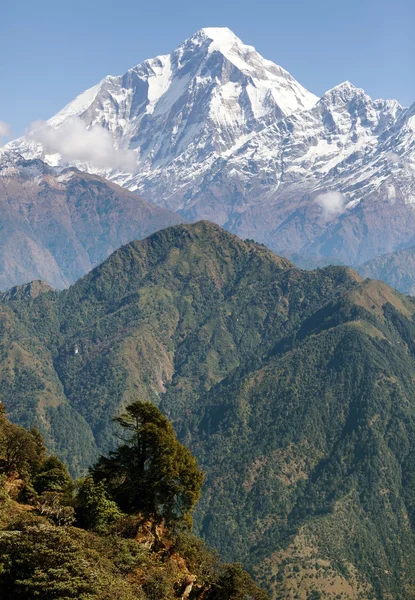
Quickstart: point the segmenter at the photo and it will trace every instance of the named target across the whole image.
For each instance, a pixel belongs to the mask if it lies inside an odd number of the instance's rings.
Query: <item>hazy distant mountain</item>
[[[54,164],[73,160],[75,149],[64,144],[75,119],[81,133],[101,126],[127,161],[113,157],[112,169],[100,167],[103,157],[99,155],[96,166],[83,155],[83,160],[75,161],[78,167],[100,173],[157,204],[181,214],[191,220],[207,218],[244,237],[254,238],[286,256],[298,254],[311,263],[320,261],[359,264],[376,256],[415,244],[412,203],[415,199],[414,106],[406,110],[393,100],[373,100],[363,91],[346,82],[331,89],[319,99],[305,89],[285,70],[262,57],[225,28],[207,28],[197,32],[170,54],[145,61],[118,77],[109,76],[82,94],[49,121],[49,129],[40,134],[43,145],[32,140],[17,140],[10,145],[28,157],[40,156],[45,149],[47,161]]]
[[[412,247],[377,257],[363,264],[359,268],[359,273],[363,276],[382,280],[403,293],[415,296],[415,247]]]
[[[98,176],[80,172],[74,168],[58,169],[50,167],[39,160],[25,160],[15,155],[7,154],[0,157],[0,224],[1,228],[0,251],[0,290],[35,279],[43,279],[56,288],[66,287],[91,269],[124,243],[137,238],[142,238],[165,226],[177,223],[184,220],[179,216],[145,201],[138,196]]]

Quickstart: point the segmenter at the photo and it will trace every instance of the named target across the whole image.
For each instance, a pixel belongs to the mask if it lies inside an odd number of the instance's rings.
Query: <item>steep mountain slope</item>
[[[132,190],[154,190],[148,197],[152,200],[161,193],[156,202],[175,210],[181,206],[186,188],[207,170],[216,157],[225,155],[256,131],[300,108],[309,108],[318,99],[305,89],[285,70],[260,56],[252,47],[244,45],[228,28],[205,28],[197,32],[170,54],[145,61],[118,77],[109,76],[77,98],[48,122],[57,129],[67,120],[78,116],[86,126],[100,125],[112,134],[117,147],[134,149],[137,155],[136,172],[124,173],[109,169],[106,175]],[[34,141],[19,140],[11,145],[26,155],[39,155],[43,148]],[[46,158],[53,161],[62,160],[51,152]],[[80,167],[94,169],[93,165],[79,163]]]
[[[223,225],[232,231],[264,242],[274,250],[287,256],[302,254],[308,259],[321,257],[341,263],[356,264],[413,239],[412,209],[413,177],[403,161],[407,158],[393,154],[391,148],[398,146],[390,140],[392,133],[396,138],[395,121],[403,111],[395,101],[373,101],[362,91],[346,83],[329,91],[309,111],[299,111],[258,133],[225,160],[218,161],[190,198],[182,213],[191,218],[214,206],[216,215],[225,205],[228,209]],[[401,145],[413,154],[413,131],[404,131],[407,120],[400,119],[398,130],[406,140]]]
[[[33,133],[32,139],[14,141],[11,146],[28,157],[41,156],[43,151],[50,163],[73,161],[81,168],[97,172],[140,194],[149,201],[180,213],[188,220],[209,219],[243,237],[253,238],[285,256],[301,255],[304,261],[358,265],[374,257],[413,245],[413,202],[415,191],[414,105],[406,110],[393,100],[373,100],[363,91],[346,82],[331,89],[319,99],[307,91],[286,71],[262,57],[225,28],[207,28],[197,32],[170,54],[145,61],[121,76],[106,78],[76,99],[49,121],[49,128],[44,135]],[[126,165],[119,166],[115,157],[107,169],[91,160],[62,155],[64,149],[58,140],[65,140],[71,124],[87,131],[109,132],[119,152],[133,151]]]
[[[244,242],[207,221],[165,229],[140,242],[129,243],[68,290],[58,293],[37,286],[2,297],[1,368],[0,390],[10,416],[18,422],[37,424],[53,449],[63,455],[75,472],[92,455],[115,445],[111,416],[135,397],[152,399],[173,421],[182,440],[192,448],[206,474],[206,484],[197,516],[197,526],[208,541],[220,549],[225,560],[242,560],[270,590],[273,598],[415,598],[414,545],[415,511],[415,405],[414,302],[379,282],[365,281],[346,267],[330,267],[311,272],[301,271],[256,243]]]
[[[319,238],[302,249],[304,255],[337,256],[342,261],[357,265],[380,255],[414,245],[413,226],[413,205],[415,197],[415,104],[400,115],[395,124],[381,136],[379,145],[369,152],[359,168],[358,162],[346,167],[338,180],[336,172],[332,173],[331,182],[332,187],[338,181],[347,198],[351,199],[352,210],[344,210],[326,229]]]
[[[20,157],[8,154],[0,159],[0,219],[2,234],[0,245],[0,290],[35,279],[43,279],[56,288],[66,287],[91,269],[121,245],[133,239],[142,238],[159,229],[183,221],[180,217],[146,202],[136,195],[97,176],[82,173],[74,168],[54,169],[39,160],[26,161]]]

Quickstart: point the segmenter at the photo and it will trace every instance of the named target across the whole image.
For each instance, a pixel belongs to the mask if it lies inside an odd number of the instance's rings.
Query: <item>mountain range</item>
[[[396,251],[389,254],[379,256],[365,263],[359,267],[359,273],[363,276],[383,280],[391,286],[406,294],[415,296],[415,247],[411,247]]]
[[[244,44],[227,28],[204,28],[193,35],[170,54],[147,60],[119,76],[108,76],[74,100],[47,122],[34,124],[26,136],[10,143],[0,154],[0,290],[0,337],[0,395],[11,422],[41,431],[49,450],[61,458],[75,477],[85,475],[90,464],[119,445],[113,418],[134,400],[151,400],[171,421],[179,438],[195,455],[207,478],[195,516],[196,531],[227,561],[240,561],[274,599],[415,600],[415,300],[368,276],[383,279],[408,294],[414,293],[415,105],[407,109],[394,100],[375,100],[346,81],[317,98],[283,69]],[[114,553],[109,563],[114,573],[122,567]]]
[[[50,449],[64,459],[74,474],[81,474],[100,452],[107,452],[118,443],[111,417],[136,398],[152,400],[171,419],[180,438],[194,452],[207,477],[196,516],[196,529],[228,561],[242,561],[273,598],[415,599],[414,542],[415,514],[415,302],[380,282],[365,280],[347,267],[329,267],[304,272],[258,243],[242,240],[206,220],[192,225],[176,225],[124,246],[69,289],[57,293],[41,281],[18,287],[0,297],[0,392],[10,419],[27,427],[35,425],[45,437]]]
[[[28,136],[10,143],[8,147],[28,158],[44,158],[51,166],[73,164],[83,170],[99,174],[136,193],[152,203],[179,214],[187,220],[208,219],[241,236],[262,242],[278,253],[297,260],[299,265],[338,264],[360,265],[379,256],[414,246],[415,105],[405,109],[396,100],[373,100],[362,90],[345,81],[318,98],[298,83],[287,71],[262,57],[253,47],[245,45],[228,28],[206,28],[197,32],[170,54],[145,61],[120,76],[109,76],[82,94],[41,127],[35,127]],[[102,152],[97,157],[92,150],[76,157],[71,130],[76,130],[88,146],[98,134],[107,134],[115,145],[106,162]]]

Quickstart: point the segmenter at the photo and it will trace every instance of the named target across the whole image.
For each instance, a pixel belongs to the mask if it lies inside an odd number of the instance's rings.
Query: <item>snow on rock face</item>
[[[394,244],[407,244],[411,237],[412,214],[408,216],[401,207],[411,207],[415,200],[414,106],[405,111],[395,100],[372,100],[365,92],[346,81],[329,90],[319,99],[299,84],[287,71],[263,57],[252,47],[246,45],[229,29],[212,27],[199,30],[170,54],[146,60],[120,76],[109,76],[79,96],[49,121],[49,126],[63,134],[69,119],[78,119],[85,129],[98,135],[100,127],[111,135],[115,149],[123,154],[134,152],[135,168],[103,168],[89,160],[70,162],[82,169],[100,174],[166,208],[179,212],[189,219],[208,218],[244,237],[253,237],[285,255],[301,252],[334,257],[335,261],[354,263],[371,258],[371,252],[392,251]],[[361,243],[365,232],[389,226],[392,211],[400,216],[394,227],[407,229],[407,234],[384,236],[374,233],[371,245]],[[43,147],[36,139],[17,140],[8,145],[26,157],[43,157]],[[327,218],[316,197],[342,197],[341,210]],[[49,164],[59,165],[65,162],[58,149],[45,157]],[[117,156],[118,164],[126,163]]]
[[[86,110],[94,100],[100,88],[101,84],[97,84],[79,95],[69,104],[60,111],[52,118],[49,120],[49,124],[57,127],[66,119],[73,116],[78,116]]]
[[[88,127],[99,125],[111,133],[117,148],[131,148],[137,153],[137,172],[121,176],[117,171],[99,171],[133,189],[148,174],[178,161],[177,167],[181,169],[187,163],[191,172],[198,168],[202,160],[209,163],[223,152],[229,151],[238,141],[300,108],[310,108],[318,99],[306,90],[286,71],[260,56],[253,47],[246,46],[228,28],[205,28],[197,32],[170,54],[145,61],[118,77],[109,76],[79,96],[48,122],[51,127],[59,128],[67,118],[79,117]],[[12,143],[12,147],[31,157],[42,155],[42,147],[31,141],[18,140]],[[97,171],[94,167],[85,163],[76,163],[79,167]],[[52,163],[52,154],[45,158]]]

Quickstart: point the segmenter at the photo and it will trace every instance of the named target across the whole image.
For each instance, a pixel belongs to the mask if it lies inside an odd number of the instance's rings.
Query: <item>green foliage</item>
[[[46,600],[172,600],[187,597],[201,597],[210,598],[213,590],[221,590],[226,569],[222,569],[216,555],[210,552],[200,540],[183,531],[177,533],[173,523],[166,518],[162,527],[153,522],[150,530],[147,523],[140,529],[138,516],[134,518],[133,539],[122,538],[127,529],[123,523],[124,517],[116,503],[110,499],[105,480],[95,484],[91,476],[80,482],[75,502],[77,509],[77,527],[71,527],[75,520],[73,507],[69,504],[73,486],[66,469],[55,456],[44,459],[34,472],[25,471],[28,486],[33,476],[38,494],[34,506],[11,500],[6,487],[22,481],[18,472],[0,475],[0,580],[1,598],[6,600],[42,598]],[[178,443],[165,417],[159,411],[144,403],[135,403],[127,408],[127,413],[119,418],[125,429],[131,431],[130,443],[137,449],[137,435],[141,435],[141,442],[147,439],[142,430],[146,425],[156,426],[174,436],[174,443],[156,447],[159,453],[171,451]],[[233,582],[227,581],[226,588],[237,594],[256,589],[248,577],[241,573]],[[40,456],[45,456],[45,450],[40,437],[36,436]],[[173,527],[165,529],[168,522]],[[250,595],[262,599],[262,595]],[[183,464],[178,473],[183,472]]]
[[[54,523],[61,526],[71,524],[74,520],[74,510],[72,506],[73,496],[73,483],[66,467],[57,457],[53,456],[46,457],[46,449],[41,436],[37,430],[27,431],[23,428],[12,424],[5,418],[4,410],[0,410],[0,455],[2,475],[2,479],[12,476],[17,483],[14,494],[20,502],[33,504],[38,513],[46,517]]]
[[[209,600],[267,600],[267,594],[257,586],[249,575],[240,564],[233,564],[229,565],[225,565],[217,582],[215,583],[211,592],[208,596]]]
[[[144,500],[133,495],[138,489],[116,473],[109,453],[117,447],[117,429],[111,418],[138,396],[154,403],[172,422],[180,440],[193,451],[207,476],[199,504],[194,512],[196,529],[227,561],[241,561],[277,596],[283,583],[273,579],[278,571],[273,561],[286,561],[293,545],[298,549],[293,562],[301,571],[308,543],[316,557],[329,562],[334,572],[355,587],[364,584],[363,597],[410,598],[415,592],[415,352],[414,300],[402,297],[380,282],[363,281],[348,268],[330,267],[304,273],[253,242],[244,242],[208,223],[172,227],[141,242],[128,244],[67,291],[0,304],[0,391],[14,421],[27,426],[35,424],[45,435],[50,448],[79,476],[102,452],[110,463],[101,462],[111,473],[110,498],[129,510],[144,506]],[[153,501],[169,491],[149,481]],[[119,452],[118,463],[131,464],[131,451],[127,447]],[[132,517],[124,528],[134,530]]]
[[[207,586],[209,586],[217,579],[221,566],[218,553],[208,548],[204,541],[187,531],[182,531],[174,536],[173,541],[174,550],[180,554],[185,560],[189,570],[197,576],[197,580]]]
[[[5,474],[3,473],[1,474],[0,475],[0,510],[4,510],[6,506],[9,502],[9,495],[6,487],[6,483],[7,479]]]
[[[45,491],[40,494],[36,507],[39,514],[47,518],[57,526],[66,526],[72,524],[75,520],[74,510],[73,507],[67,504],[64,497],[61,493],[54,491]]]
[[[177,440],[173,427],[160,411],[152,403],[138,401],[127,406],[124,414],[115,419],[127,435],[126,442],[107,457],[101,457],[91,472],[96,482],[104,481],[111,496],[125,512],[138,512],[158,522],[164,521],[167,525],[180,524],[191,525],[191,513],[199,497],[203,480],[203,475],[190,451]]]
[[[14,600],[18,598],[25,600],[31,600],[38,597],[50,600],[60,599],[65,600],[101,600],[108,599],[130,600],[141,597],[134,594],[133,590],[114,568],[113,563],[102,556],[98,549],[91,547],[90,541],[80,532],[59,528],[40,526],[33,526],[21,531],[0,532],[0,584],[3,600]]]
[[[11,424],[5,417],[3,405],[0,402],[0,471],[9,474],[13,472],[18,472],[22,475],[35,471],[39,468],[45,455],[45,450],[43,445],[40,441],[39,434],[36,430],[28,431],[21,427]]]
[[[122,518],[122,512],[114,501],[109,498],[104,481],[94,483],[92,477],[87,477],[81,483],[79,487],[76,502],[76,511],[78,523],[84,528],[93,530],[102,535],[107,534],[113,531],[117,522]]]
[[[73,484],[66,466],[55,456],[49,456],[43,463],[33,482],[34,489],[39,493],[48,492],[58,492],[71,494],[73,488]]]

